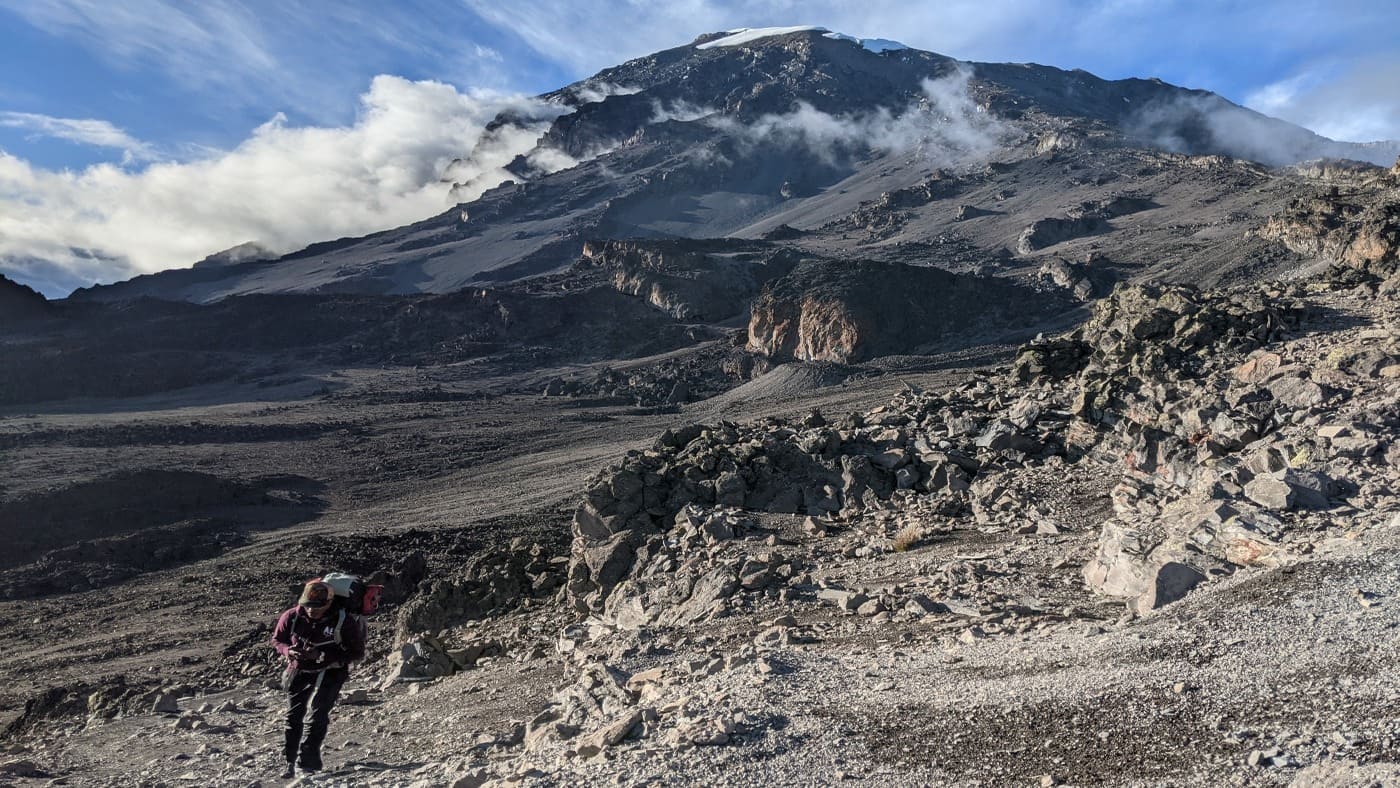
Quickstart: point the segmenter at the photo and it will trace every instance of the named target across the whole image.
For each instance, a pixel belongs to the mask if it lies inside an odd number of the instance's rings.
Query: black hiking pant
[[[329,668],[321,672],[300,672],[293,680],[289,690],[289,707],[285,726],[284,757],[289,764],[298,761],[303,768],[318,770],[322,767],[321,746],[327,734],[331,710],[349,674],[348,668]],[[308,701],[312,710],[310,727],[303,741],[302,736]]]

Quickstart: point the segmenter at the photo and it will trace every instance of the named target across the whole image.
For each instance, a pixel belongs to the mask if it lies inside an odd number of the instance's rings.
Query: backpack
[[[376,613],[384,586],[366,584],[358,577],[349,574],[333,572],[307,582],[323,582],[331,588],[334,598],[337,621],[333,631],[334,641],[337,645],[342,644],[342,631],[347,619],[351,619],[354,626],[364,628],[362,616]]]
[[[318,579],[330,586],[337,602],[343,611],[353,615],[371,615],[377,611],[383,591],[383,585],[368,585],[359,577],[343,573],[333,572]]]

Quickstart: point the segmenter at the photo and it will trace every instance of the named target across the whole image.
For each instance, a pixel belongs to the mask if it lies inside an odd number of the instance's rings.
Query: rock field
[[[845,392],[852,405],[886,390],[885,403],[851,409],[833,394],[780,414],[694,424],[664,413],[628,430],[617,460],[553,499],[573,510],[571,543],[538,529],[496,549],[474,549],[407,532],[379,554],[392,612],[374,623],[373,655],[357,674],[332,727],[331,769],[298,784],[430,785],[718,782],[918,784],[1367,784],[1397,779],[1396,597],[1400,564],[1400,277],[1360,281],[1336,268],[1311,278],[1220,290],[1149,284],[1118,287],[1078,330],[1026,343],[1002,365]],[[11,723],[3,771],[16,784],[270,784],[279,709],[264,627],[210,655],[189,655],[116,679],[87,676],[34,699]],[[143,572],[147,586],[199,589],[195,568]],[[13,440],[29,453],[55,452],[58,439]],[[471,559],[443,562],[456,549]]]
[[[52,302],[0,276],[0,633],[0,786],[557,786],[561,785],[1400,786],[1400,186],[1400,169],[1340,159],[1253,163],[1204,138],[1181,153],[1147,149],[1132,127],[1137,105],[1184,92],[1157,80],[1107,80],[1039,65],[979,64],[966,101],[1000,146],[990,159],[946,162],[856,146],[834,158],[735,141],[723,127],[663,119],[658,95],[750,122],[804,101],[843,117],[878,99],[929,115],[926,77],[962,74],[957,61],[913,50],[886,58],[806,30],[742,48],[680,46],[601,72],[602,82],[639,88],[586,103],[569,87],[539,143],[578,157],[616,141],[608,152],[548,176],[530,172],[436,218],[267,260],[257,247]],[[386,586],[367,651],[335,709],[323,772],[279,780],[282,695],[270,627],[305,580],[335,568]],[[1264,118],[1285,146],[1312,153],[1367,151]]]

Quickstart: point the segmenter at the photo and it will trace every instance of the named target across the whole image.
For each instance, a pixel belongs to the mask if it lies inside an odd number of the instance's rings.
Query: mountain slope
[[[510,165],[519,180],[487,191],[479,199],[411,225],[358,238],[321,243],[274,261],[227,265],[211,270],[166,272],[77,293],[74,298],[108,300],[142,295],[206,302],[236,294],[285,292],[438,293],[562,269],[576,259],[586,239],[755,236],[786,223],[810,232],[846,221],[865,204],[938,175],[951,187],[925,201],[932,204],[970,191],[981,216],[1008,217],[966,237],[963,262],[985,264],[1001,259],[1028,223],[1059,214],[1079,203],[1083,185],[1158,192],[1164,180],[1188,180],[1197,173],[1189,159],[1161,154],[1224,154],[1276,165],[1327,155],[1392,161],[1397,150],[1338,143],[1232,104],[1213,94],[1142,79],[1105,81],[1090,74],[1030,64],[970,64],[911,48],[874,51],[854,42],[805,29],[722,47],[720,33],[625,63],[543,97],[572,109],[555,120],[533,151]],[[1249,175],[1210,179],[1159,214],[1170,225],[1210,223],[1189,208],[1228,200],[1242,188],[1251,193],[1234,212],[1255,223],[1279,207],[1273,176],[1246,167]],[[952,215],[965,200],[913,216],[905,242],[962,234]],[[824,252],[858,253],[846,230],[818,238]],[[1229,250],[1244,238],[1244,227],[1216,234],[1204,246]],[[502,114],[487,130],[488,135],[525,120]],[[540,160],[579,163],[542,175]],[[1027,201],[1023,174],[1043,183]],[[1109,256],[1123,256],[1118,243],[1108,241]],[[1124,154],[1127,149],[1155,150],[1152,154]]]
[[[41,317],[49,314],[49,305],[44,297],[30,288],[0,275],[0,325],[13,324]]]

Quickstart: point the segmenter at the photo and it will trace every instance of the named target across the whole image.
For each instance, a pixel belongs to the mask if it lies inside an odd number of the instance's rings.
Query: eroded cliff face
[[[1400,269],[1400,191],[1390,187],[1370,193],[1339,196],[1335,190],[1330,195],[1296,200],[1284,211],[1268,219],[1256,232],[1261,237],[1279,242],[1294,252],[1339,264],[1382,279]]]
[[[753,303],[749,325],[748,349],[777,362],[792,360],[852,363],[883,355],[917,352],[938,342],[941,350],[988,339],[994,334],[1006,335],[1071,306],[1062,294],[1040,292],[1003,280],[956,274],[937,269],[889,263],[810,260],[799,264],[791,273],[768,284]]]
[[[859,307],[845,299],[812,294],[798,299],[761,298],[754,306],[750,322],[748,349],[776,360],[820,361],[846,363],[871,357],[867,350],[879,333],[878,324],[867,314],[858,315]]]
[[[582,266],[602,271],[612,286],[622,293],[643,298],[653,306],[680,320],[722,321],[741,314],[766,282],[791,270],[798,256],[789,250],[780,250],[760,242],[679,240],[675,241],[612,240],[585,242]]]

